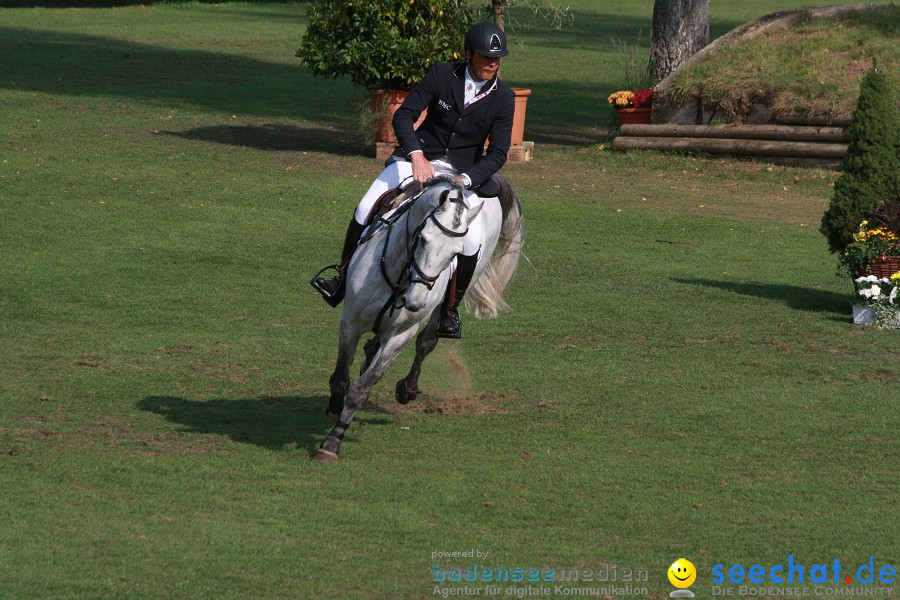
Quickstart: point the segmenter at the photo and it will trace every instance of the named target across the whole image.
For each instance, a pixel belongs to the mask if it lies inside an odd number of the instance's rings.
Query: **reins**
[[[410,285],[421,284],[432,290],[441,273],[431,276],[425,273],[416,260],[415,253],[421,239],[422,230],[430,219],[447,236],[458,238],[463,237],[468,233],[468,226],[464,232],[457,232],[442,225],[435,216],[440,204],[433,209],[410,236],[409,212],[413,205],[426,190],[422,190],[405,201],[387,218],[379,217],[377,221],[379,226],[369,233],[360,241],[360,246],[370,240],[376,231],[386,226],[387,229],[379,263],[381,273],[391,292],[385,304],[379,312],[372,329],[373,333],[378,334],[385,314],[392,318],[395,311],[404,308],[396,303]],[[392,281],[387,269],[387,254],[394,225],[406,214],[406,238],[407,254],[406,259],[395,281]],[[464,200],[452,198],[450,202],[465,204]]]
[[[437,206],[419,226],[414,233],[412,247],[408,249],[407,262],[411,278],[413,268],[419,275],[418,279],[410,279],[408,286],[418,283],[425,285],[430,291],[441,273],[429,277],[418,264],[415,257],[415,251],[421,239],[421,233],[429,219],[445,234],[451,237],[464,237],[468,232],[468,228],[462,232],[457,232],[442,225],[435,217]]]

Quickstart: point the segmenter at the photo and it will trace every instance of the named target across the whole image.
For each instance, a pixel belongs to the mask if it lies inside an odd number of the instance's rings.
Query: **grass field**
[[[405,408],[393,403],[392,388],[412,360],[408,351],[388,373],[347,437],[338,466],[314,467],[308,461],[330,426],[323,413],[339,318],[306,283],[313,271],[336,258],[342,229],[368,182],[380,169],[354,126],[362,93],[343,81],[315,80],[293,57],[306,18],[304,5],[163,5],[92,10],[0,9],[0,485],[0,598],[433,598],[432,566],[461,567],[647,570],[647,597],[661,599],[672,590],[664,571],[680,555],[694,561],[699,573],[694,592],[709,596],[712,565],[787,563],[861,565],[900,564],[898,490],[898,334],[850,325],[848,281],[834,277],[835,262],[816,228],[838,174],[687,155],[623,154],[606,150],[611,119],[603,100],[619,85],[611,38],[648,41],[652,2],[577,1],[573,29],[532,32],[503,68],[508,82],[533,88],[526,137],[538,143],[534,162],[504,169],[522,196],[528,221],[527,257],[508,294],[515,312],[488,323],[464,317],[465,339],[440,345],[422,374],[426,397]],[[758,1],[713,4],[714,35],[776,8],[824,3]],[[483,560],[436,558],[435,553],[474,550],[489,554]]]

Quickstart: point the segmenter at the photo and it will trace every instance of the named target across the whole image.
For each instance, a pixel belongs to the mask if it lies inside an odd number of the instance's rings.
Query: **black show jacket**
[[[392,122],[404,159],[413,151],[421,149],[428,160],[446,156],[455,169],[469,176],[474,189],[487,182],[506,162],[510,145],[515,99],[513,91],[496,77],[485,84],[480,93],[491,91],[464,109],[466,64],[435,63],[396,112]],[[421,112],[427,108],[427,116],[417,130],[412,129]],[[490,141],[486,154],[483,147],[489,135]]]

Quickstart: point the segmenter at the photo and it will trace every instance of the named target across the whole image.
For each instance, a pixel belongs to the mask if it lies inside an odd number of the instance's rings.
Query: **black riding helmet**
[[[495,25],[487,22],[479,22],[469,28],[465,36],[465,48],[478,53],[484,56],[500,58],[508,55],[506,38],[504,32]]]

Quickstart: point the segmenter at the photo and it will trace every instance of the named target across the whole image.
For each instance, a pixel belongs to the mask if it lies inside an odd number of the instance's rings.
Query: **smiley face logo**
[[[692,585],[696,578],[697,572],[695,567],[691,562],[684,558],[680,558],[668,568],[668,577],[672,585],[678,588],[686,588]]]

